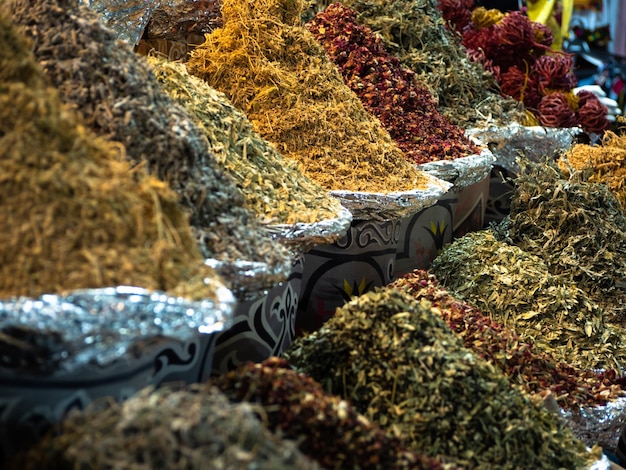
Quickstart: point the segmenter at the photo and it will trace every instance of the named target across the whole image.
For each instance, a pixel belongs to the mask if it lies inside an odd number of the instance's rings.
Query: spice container
[[[0,439],[2,443],[0,459],[32,444],[72,409],[82,409],[94,400],[103,397],[123,400],[147,385],[159,385],[166,382],[200,383],[210,377],[216,334],[230,326],[235,298],[223,285],[216,284],[217,299],[195,302],[144,289],[125,286],[74,291],[61,295],[46,295],[36,298],[19,297],[0,302],[0,347],[3,353],[0,368]]]

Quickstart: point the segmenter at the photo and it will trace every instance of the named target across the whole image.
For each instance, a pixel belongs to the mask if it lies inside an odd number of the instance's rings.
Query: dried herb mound
[[[231,175],[244,195],[248,207],[252,209],[264,223],[275,224],[313,223],[337,217],[341,209],[340,202],[320,186],[305,176],[296,162],[285,158],[270,144],[256,133],[245,114],[233,106],[225,95],[211,87],[204,81],[188,73],[185,64],[167,61],[156,56],[148,58],[161,85],[175,101],[184,106],[196,119],[199,126],[204,130],[211,149],[226,172]]]
[[[467,234],[445,247],[431,265],[432,272],[450,292],[487,313],[496,321],[510,328],[524,340],[547,354],[558,362],[564,362],[583,369],[595,369],[604,368],[622,370],[626,360],[626,342],[621,331],[606,323],[604,311],[595,303],[572,281],[562,276],[551,274],[546,264],[541,258],[518,247],[496,239],[491,229]]]
[[[130,162],[146,164],[148,171],[169,184],[179,196],[180,202],[190,213],[190,223],[195,230],[205,256],[227,261],[241,260],[265,262],[271,265],[281,263],[287,255],[257,224],[252,213],[244,205],[243,196],[230,177],[220,169],[213,154],[209,152],[206,138],[189,113],[162,91],[148,64],[123,42],[117,40],[115,33],[104,26],[95,12],[73,0],[11,0],[12,20],[28,36],[34,39],[34,54],[49,79],[58,90],[62,100],[73,106],[82,114],[88,127],[101,136],[124,145]]]
[[[598,145],[577,144],[568,149],[567,153],[559,162],[559,168],[568,175],[571,171],[568,167],[588,173],[588,182],[605,184],[615,195],[620,202],[622,209],[626,206],[626,135],[619,135],[608,130],[603,136],[601,141]]]
[[[299,442],[299,450],[326,468],[384,469],[399,468],[422,469],[443,469],[442,464],[434,459],[413,453],[402,448],[398,439],[383,432],[379,427],[357,412],[350,403],[336,396],[325,393],[321,385],[309,377],[292,369],[285,359],[271,358],[261,363],[244,365],[235,370],[211,379],[211,383],[221,390],[232,401],[249,403],[253,406],[262,406],[269,428],[289,439]]]
[[[469,59],[458,35],[447,27],[436,0],[342,0],[341,3],[357,11],[359,22],[369,27],[382,37],[386,49],[399,59],[404,66],[416,73],[420,82],[428,87],[438,103],[439,111],[454,124],[466,128],[498,124],[503,125],[512,122],[523,122],[525,114],[523,107],[519,102],[501,96],[495,79],[483,66]],[[330,3],[325,0],[315,0],[316,10],[321,11]]]
[[[419,83],[414,72],[402,66],[397,58],[387,52],[379,36],[375,35],[370,28],[359,25],[356,11],[335,2],[306,25],[323,46],[331,60],[338,66],[344,81],[359,97],[368,111],[377,116],[407,157],[418,164],[438,160],[450,160],[479,153],[479,149],[466,138],[462,129],[454,125],[438,111],[436,102],[426,87]]]
[[[206,41],[194,50],[187,64],[189,72],[203,79],[211,86],[225,93],[236,107],[243,110],[261,136],[274,144],[283,155],[300,162],[305,175],[327,189],[336,190],[383,192],[423,189],[430,180],[410,163],[382,126],[379,120],[366,111],[359,99],[343,82],[340,74],[311,33],[304,26],[301,18],[305,3],[301,0],[263,0],[252,2],[240,0],[225,0],[222,6],[223,27],[206,36]]]
[[[503,222],[501,232],[522,249],[543,259],[552,274],[563,276],[571,280],[591,298],[605,309],[609,320],[623,323],[626,319],[626,221],[621,204],[606,184],[589,182],[583,173],[575,172],[569,177],[564,176],[554,163],[533,163],[527,162],[516,180],[511,202],[510,219]]]
[[[524,341],[510,329],[491,319],[467,303],[456,298],[441,286],[434,275],[422,270],[416,270],[392,282],[391,287],[402,289],[409,293],[418,300],[425,299],[429,301],[449,326],[462,340],[464,345],[478,356],[491,362],[513,382],[518,384],[530,394],[540,394],[549,390],[561,408],[577,408],[581,406],[590,406],[605,405],[608,401],[624,395],[624,391],[619,383],[618,374],[615,370],[599,372],[580,369],[564,363],[558,363],[545,353],[538,351],[534,345]]]
[[[353,403],[356,409],[388,431],[394,433],[413,450],[431,455],[439,454],[451,457],[455,463],[468,468],[584,468],[588,455],[583,444],[573,437],[570,430],[562,427],[557,415],[545,409],[515,387],[491,364],[473,355],[454,334],[427,301],[419,301],[398,289],[384,288],[357,297],[337,310],[336,314],[317,331],[308,336],[299,338],[288,351],[288,361],[324,385],[332,392]]]
[[[575,127],[580,125],[587,132],[601,133],[611,126],[607,118],[608,110],[592,92],[583,92],[575,94],[571,91],[577,84],[571,54],[551,50],[554,35],[548,27],[538,22],[531,21],[524,12],[518,11],[503,14],[498,10],[488,10],[483,7],[472,9],[472,5],[459,5],[458,0],[439,0],[440,6],[449,27],[455,29],[462,37],[462,43],[470,57],[493,74],[504,96],[509,96],[521,102],[535,117],[541,125],[548,127]]]
[[[31,297],[73,289],[128,285],[179,293],[186,296],[215,298],[214,287],[204,285],[204,277],[216,277],[214,272],[203,265],[203,260],[192,237],[187,218],[178,205],[176,196],[164,183],[146,175],[142,167],[132,170],[123,159],[124,148],[98,138],[80,124],[77,116],[61,104],[56,90],[45,86],[45,77],[29,50],[29,46],[5,17],[0,16],[0,204],[0,224],[6,228],[0,235],[0,298],[22,295]]]
[[[59,425],[54,434],[49,435],[13,464],[14,469],[42,469],[56,470],[75,468],[158,469],[186,470],[205,469],[320,469],[318,465],[302,455],[297,449],[295,443],[287,441],[270,432],[262,420],[263,411],[246,403],[234,404],[215,388],[207,385],[194,384],[182,389],[162,387],[157,390],[146,388],[122,403],[94,403],[85,411],[72,413]]]

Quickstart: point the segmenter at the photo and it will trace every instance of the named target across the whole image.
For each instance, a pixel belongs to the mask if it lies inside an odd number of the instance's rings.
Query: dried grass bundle
[[[62,105],[55,90],[44,86],[45,80],[29,50],[29,45],[20,37],[7,18],[0,17],[0,206],[0,227],[0,298],[21,295],[32,296],[71,289],[100,287],[126,284],[202,297],[213,297],[216,293],[204,285],[203,278],[215,274],[202,264],[202,258],[192,237],[187,218],[178,205],[176,196],[164,183],[146,175],[143,167],[132,170],[123,158],[124,146],[106,143],[80,125],[78,117]]]
[[[305,29],[301,20],[305,4],[300,0],[261,0],[253,2],[225,0],[222,7],[224,26],[206,36],[206,42],[194,50],[188,62],[189,72],[202,78],[211,86],[227,94],[233,104],[244,111],[261,136],[274,144],[284,155],[301,163],[304,173],[326,189],[382,192],[421,189],[429,180],[407,160],[377,119],[366,111],[358,98],[343,82],[341,77],[311,33]]]

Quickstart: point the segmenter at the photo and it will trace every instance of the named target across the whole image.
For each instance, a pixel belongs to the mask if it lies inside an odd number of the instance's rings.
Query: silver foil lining
[[[575,435],[588,446],[598,445],[610,452],[614,452],[617,446],[621,433],[626,427],[626,397],[620,397],[602,406],[590,406],[564,410],[560,412],[568,427],[570,427]]]
[[[85,5],[99,14],[102,18],[102,23],[111,29],[116,33],[118,38],[124,41],[133,47],[138,44],[148,23],[153,12],[162,6],[174,7],[184,3],[184,0],[78,0],[78,4]]]
[[[212,334],[228,328],[231,323],[235,300],[230,290],[221,284],[216,286],[217,299],[196,301],[170,296],[164,293],[130,286],[77,290],[61,295],[47,294],[37,298],[19,297],[0,301],[0,367],[43,373],[62,370],[68,373],[86,365],[106,366],[118,360],[123,360],[130,350],[142,341],[163,337],[187,341],[201,334]]]
[[[418,165],[419,169],[428,173],[438,178],[453,184],[453,189],[460,190],[485,179],[490,173],[496,159],[492,152],[488,149],[484,147],[479,154],[472,155],[451,160],[443,160],[430,162]]]
[[[321,245],[331,244],[340,239],[345,235],[350,226],[353,219],[352,213],[344,207],[340,207],[336,217],[312,223],[278,224],[267,225],[266,228],[273,238],[282,242],[300,252],[305,252],[314,246]]]
[[[340,200],[342,205],[350,211],[354,220],[376,220],[380,221],[400,219],[420,211],[435,204],[453,185],[430,174],[426,173],[429,178],[429,185],[424,189],[399,192],[380,193],[368,192],[360,192],[333,190],[329,193]]]
[[[583,132],[578,128],[550,128],[539,126],[523,126],[519,124],[512,124],[508,126],[495,126],[484,128],[469,129],[465,131],[466,135],[477,139],[486,144],[496,158],[495,164],[515,174],[519,172],[519,167],[516,161],[520,156],[537,161],[542,161],[558,152],[566,150],[574,143],[577,136]]]

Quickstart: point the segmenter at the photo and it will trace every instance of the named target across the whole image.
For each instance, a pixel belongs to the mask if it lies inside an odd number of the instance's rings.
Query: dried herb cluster
[[[301,18],[305,5],[302,0],[262,0],[251,3],[241,0],[225,0],[222,6],[223,27],[206,36],[206,42],[193,51],[187,64],[189,72],[203,79],[211,86],[225,93],[236,107],[243,110],[261,136],[274,144],[283,155],[301,163],[304,174],[325,188],[335,190],[383,192],[423,189],[430,180],[410,163],[376,118],[367,112],[358,98],[343,82],[336,68],[312,35],[304,26]]]
[[[437,460],[413,453],[402,448],[398,439],[385,434],[379,427],[357,412],[351,404],[341,398],[324,392],[320,384],[309,377],[292,369],[285,359],[271,358],[262,363],[244,365],[224,375],[211,379],[211,383],[215,385],[234,402],[244,401],[263,408],[270,429],[299,443],[299,448],[304,454],[317,461],[326,468],[385,469],[393,468],[428,469],[440,469],[444,467]]]
[[[256,133],[244,113],[234,107],[225,95],[210,87],[207,83],[188,73],[185,64],[171,62],[155,56],[147,59],[153,68],[157,79],[173,100],[184,106],[196,119],[199,126],[204,130],[211,149],[226,172],[231,175],[244,195],[248,207],[254,211],[263,223],[272,224],[314,223],[321,220],[336,218],[341,208],[339,202],[320,186],[303,175],[297,163],[282,156],[275,148]]]
[[[438,111],[437,104],[427,88],[418,82],[414,72],[402,66],[397,58],[387,52],[380,39],[370,28],[360,25],[355,11],[337,3],[318,13],[306,26],[322,44],[331,60],[338,66],[344,81],[359,97],[367,110],[379,118],[381,122],[408,158],[418,164],[438,160],[450,160],[479,153],[479,149],[466,138],[462,129],[454,125]]]
[[[207,469],[260,469],[271,470],[289,468],[300,470],[321,468],[297,450],[295,443],[283,439],[270,432],[262,420],[263,410],[245,403],[233,404],[216,389],[207,385],[195,384],[179,390],[167,386],[158,389],[146,388],[120,404],[113,402],[92,404],[87,411],[71,413],[59,426],[55,433],[48,436],[27,453],[17,458],[11,468],[31,470],[45,468],[50,470],[78,468],[155,469],[192,470]]]
[[[516,180],[511,202],[510,219],[504,221],[500,230],[504,237],[524,250],[543,259],[551,273],[570,279],[594,301],[604,308],[610,321],[622,323],[626,322],[626,219],[621,205],[607,185],[589,182],[582,172],[574,172],[568,178],[552,163],[533,163],[527,162]]]
[[[96,13],[72,0],[11,0],[12,19],[28,37],[33,38],[35,56],[64,102],[71,104],[82,114],[87,125],[99,135],[124,145],[130,162],[145,164],[149,172],[169,184],[179,196],[180,202],[190,213],[190,223],[195,230],[205,256],[227,261],[244,260],[265,262],[272,265],[282,262],[287,256],[286,252],[259,227],[253,215],[244,205],[243,196],[229,176],[220,170],[213,154],[209,152],[207,139],[186,110],[172,101],[161,89],[146,61],[115,37],[114,32],[104,27]]]
[[[585,369],[604,368],[622,370],[626,360],[626,342],[622,331],[606,323],[604,311],[585,294],[573,281],[562,276],[551,274],[545,262],[539,257],[529,253],[518,247],[496,239],[491,229],[470,233],[448,245],[433,262],[431,268],[436,277],[450,292],[487,313],[496,321],[510,328],[525,341],[531,343],[558,362],[563,362]]]
[[[44,74],[29,50],[29,46],[6,17],[0,17],[0,155],[1,201],[0,222],[5,229],[0,235],[0,298],[22,295],[33,297],[70,289],[131,285],[179,293],[187,296],[215,298],[214,287],[204,285],[204,277],[215,277],[215,273],[203,265],[202,257],[192,237],[187,219],[177,204],[177,197],[164,183],[146,175],[142,167],[132,171],[123,157],[125,148],[99,139],[81,125],[78,116],[62,105],[56,90],[47,87]]]
[[[494,78],[482,65],[472,62],[468,57],[459,37],[447,28],[436,0],[340,0],[341,3],[357,11],[359,21],[381,35],[387,50],[399,58],[402,64],[416,73],[420,82],[428,87],[438,103],[439,111],[453,123],[464,128],[478,127],[490,124],[507,124],[511,122],[523,122],[525,115],[523,107],[519,102],[501,96]],[[315,0],[314,4],[317,11],[321,11],[330,3],[325,0]]]
[[[473,468],[583,468],[588,455],[582,443],[573,437],[568,429],[562,428],[557,416],[536,403],[509,382],[493,365],[473,355],[454,334],[427,301],[420,302],[408,294],[396,289],[385,288],[370,292],[354,299],[337,310],[336,314],[317,331],[296,341],[287,353],[287,359],[298,368],[353,404],[356,409],[388,431],[394,433],[413,450],[431,455],[445,455],[461,466]]]
[[[530,20],[526,14],[520,11],[503,13],[498,10],[488,10],[483,7],[472,9],[472,5],[461,5],[455,0],[439,0],[444,18],[449,19],[448,25],[462,35],[462,43],[470,57],[493,74],[504,96],[509,96],[523,103],[541,125],[549,127],[575,127],[579,125],[587,132],[602,132],[609,128],[610,124],[606,117],[608,110],[593,93],[584,90],[575,95],[572,90],[578,82],[573,72],[572,55],[550,50],[554,39],[552,32],[546,25]],[[465,9],[465,14],[459,11]]]
[[[405,290],[418,300],[425,299],[431,302],[451,329],[461,338],[465,346],[480,357],[491,362],[513,382],[521,385],[524,390],[531,394],[538,394],[550,390],[561,408],[576,408],[580,406],[591,406],[602,405],[624,394],[615,370],[599,372],[583,370],[561,362],[557,363],[548,355],[537,350],[533,344],[524,341],[510,329],[484,315],[477,309],[453,296],[441,286],[434,275],[422,270],[416,270],[391,283],[389,286]]]

